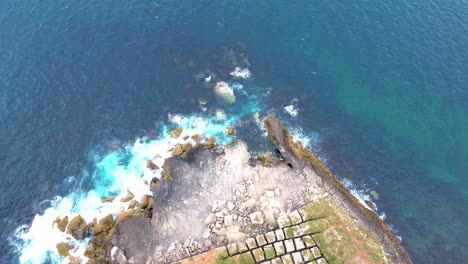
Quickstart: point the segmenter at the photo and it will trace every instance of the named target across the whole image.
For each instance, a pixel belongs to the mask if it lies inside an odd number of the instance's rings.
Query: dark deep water
[[[212,1],[43,1],[31,0],[19,1],[1,0],[0,5],[0,250],[0,263],[18,263],[17,239],[10,239],[20,225],[30,225],[35,215],[49,206],[45,200],[77,190],[81,178],[93,170],[93,154],[110,152],[138,136],[158,133],[156,122],[167,119],[168,112],[192,113],[200,110],[192,99],[200,96],[211,97],[211,90],[185,86],[193,77],[178,62],[192,60],[213,68],[213,54],[237,42],[245,43],[256,86],[271,87],[272,91],[264,110],[277,108],[297,97],[300,111],[297,119],[287,121],[302,128],[304,134],[318,133],[320,140],[316,148],[340,178],[350,180],[355,188],[367,192],[375,189],[380,195],[377,205],[387,216],[386,221],[397,230],[415,263],[468,263],[468,226],[468,161],[468,1],[394,1],[390,4],[382,1],[230,1],[223,3]]]

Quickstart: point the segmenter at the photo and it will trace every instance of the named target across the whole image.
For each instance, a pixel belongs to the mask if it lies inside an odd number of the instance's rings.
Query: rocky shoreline
[[[258,156],[254,165],[246,144],[239,140],[225,146],[223,154],[215,151],[217,145],[213,138],[207,138],[202,142],[203,135],[184,136],[184,140],[194,140],[196,144],[186,143],[178,144],[171,149],[173,157],[166,159],[161,169],[149,159],[147,166],[150,170],[162,170],[162,179],[154,179],[150,185],[153,196],[145,195],[137,202],[130,192],[121,202],[129,202],[128,208],[115,217],[111,215],[87,224],[79,215],[68,222],[68,218],[57,219],[55,223],[62,232],[66,231],[76,239],[83,239],[90,234],[89,247],[84,254],[88,259],[88,263],[173,263],[178,261],[199,263],[237,263],[240,257],[243,263],[270,261],[274,263],[299,263],[313,261],[317,263],[333,263],[347,260],[351,263],[412,263],[409,255],[388,226],[373,212],[364,207],[333,175],[323,163],[310,151],[297,142],[293,142],[288,130],[280,121],[272,117],[266,117],[263,122],[271,140],[278,150],[278,158],[270,153]],[[66,243],[59,243],[56,250],[71,263],[81,263],[81,259],[67,255],[71,247]],[[181,137],[182,130],[176,129],[170,133],[175,138]],[[234,128],[229,127],[226,132],[230,137],[235,134]]]

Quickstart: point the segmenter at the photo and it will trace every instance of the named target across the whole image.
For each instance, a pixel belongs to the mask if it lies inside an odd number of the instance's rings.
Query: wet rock
[[[70,222],[68,226],[68,232],[76,239],[81,240],[85,238],[88,234],[88,227],[85,220],[79,215],[75,216]]]
[[[229,85],[228,83],[224,82],[218,82],[214,88],[214,92],[217,100],[221,104],[227,105],[235,103],[236,99],[233,89]]]
[[[152,160],[148,160],[147,163],[147,168],[151,170],[158,170],[159,168]]]
[[[183,131],[183,128],[180,128],[170,131],[170,135],[174,138],[176,139],[180,136]]]
[[[129,204],[128,208],[126,209],[133,209],[137,206],[138,202],[134,200],[132,200]]]
[[[65,216],[65,217],[61,219],[59,218],[57,218],[54,222],[57,226],[58,229],[62,232],[64,232],[67,226],[69,221],[68,220],[68,216]]]
[[[210,137],[208,140],[207,144],[207,148],[210,149],[216,148],[217,146],[217,144],[214,138],[215,137]]]
[[[182,144],[178,144],[175,146],[173,152],[172,150],[172,155],[177,156],[181,156],[179,157],[185,158],[189,155],[192,149],[192,145],[190,143],[189,143]]]
[[[152,199],[147,195],[143,195],[142,199],[141,197],[140,206],[138,206],[142,209],[146,209],[147,208],[149,204],[149,200]]]
[[[116,223],[122,222],[121,221],[130,216],[136,216],[140,214],[141,214],[142,211],[138,209],[132,209],[134,210],[125,211],[119,214],[118,214]]]
[[[105,197],[107,198],[103,198],[101,201],[104,203],[109,202],[107,203],[112,203],[115,199],[117,197]]]
[[[69,244],[65,242],[61,242],[56,245],[57,250],[59,255],[65,257],[69,256],[69,252],[70,248]]]
[[[235,135],[235,131],[233,127],[228,127],[226,131],[226,135],[229,136],[233,136]]]
[[[370,193],[371,196],[376,200],[380,199],[379,198],[379,195],[376,191],[372,190]]]
[[[110,214],[100,220],[99,221],[94,227],[93,230],[93,235],[96,236],[102,233],[107,233],[114,225],[114,220],[112,215]]]
[[[119,200],[122,202],[128,202],[134,198],[133,192],[132,194],[130,191],[128,191],[127,196]]]
[[[369,208],[375,212],[377,211],[377,209],[376,205],[372,202],[368,200],[364,200],[364,201]]]

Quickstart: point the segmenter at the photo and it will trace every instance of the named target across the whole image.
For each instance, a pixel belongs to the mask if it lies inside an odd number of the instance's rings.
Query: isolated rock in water
[[[227,119],[226,115],[224,111],[225,110],[219,109],[217,109],[215,115],[216,115],[216,119],[219,121],[223,121]]]
[[[224,82],[218,82],[214,88],[214,92],[217,99],[219,103],[224,104],[233,104],[236,100],[233,89],[230,87],[228,83]]]
[[[376,200],[380,199],[379,198],[379,194],[375,191],[374,190],[370,192],[370,195]]]
[[[61,242],[57,244],[56,247],[59,255],[65,257],[69,256],[69,250],[70,248],[68,243],[64,242]]]
[[[160,168],[151,160],[148,160],[147,163],[147,168],[151,170],[156,170]]]
[[[251,73],[249,69],[247,68],[236,67],[234,71],[230,73],[230,75],[236,77],[236,78],[240,78],[247,79],[251,77]]]
[[[235,131],[233,127],[228,127],[226,131],[226,135],[229,136],[233,136],[235,135]]]
[[[63,232],[65,231],[66,227],[68,224],[68,216],[63,217],[65,218],[59,219],[59,218],[54,221],[54,224],[55,222],[57,226],[60,231]]]
[[[170,131],[170,135],[174,138],[176,139],[180,136],[183,131],[183,128],[180,128]]]
[[[68,226],[68,232],[76,239],[81,240],[85,238],[88,234],[88,227],[85,220],[79,215],[77,216],[71,220]]]

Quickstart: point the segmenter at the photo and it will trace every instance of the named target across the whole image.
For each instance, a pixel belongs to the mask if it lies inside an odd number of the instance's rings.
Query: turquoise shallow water
[[[50,205],[44,200],[94,185],[79,183],[95,171],[99,158],[142,135],[161,133],[161,122],[167,119],[168,112],[194,113],[201,110],[191,100],[199,96],[212,98],[209,90],[186,86],[193,74],[178,66],[177,60],[193,60],[205,67],[217,67],[213,54],[239,41],[245,43],[254,79],[244,84],[248,92],[260,98],[259,112],[283,114],[277,110],[297,97],[299,113],[295,119],[281,116],[285,121],[302,129],[303,134],[320,138],[314,147],[342,181],[352,181],[352,187],[365,193],[375,189],[380,195],[377,204],[381,213],[386,213],[386,222],[393,226],[416,263],[468,263],[467,242],[468,164],[468,66],[468,3],[464,1],[396,1],[389,3],[378,1],[254,1],[241,1],[218,3],[207,1],[134,1],[101,2],[39,1],[0,1],[0,167],[2,180],[0,184],[1,250],[6,253],[0,257],[2,263],[17,263],[20,249],[8,242],[19,225],[30,225],[35,214],[43,212]],[[231,114],[243,112],[241,97],[238,106],[226,111]],[[249,139],[261,147],[260,140]]]

